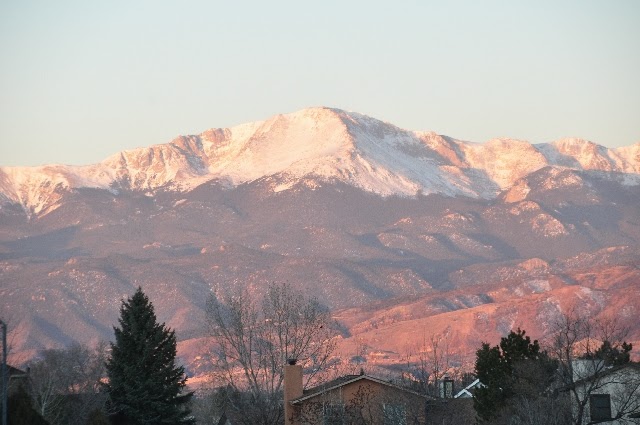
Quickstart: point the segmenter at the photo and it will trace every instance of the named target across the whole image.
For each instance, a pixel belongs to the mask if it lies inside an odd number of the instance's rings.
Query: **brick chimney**
[[[290,401],[300,397],[303,395],[303,373],[302,366],[296,364],[298,360],[290,358],[284,368],[284,403],[285,425],[298,425],[298,420],[294,418],[295,408],[291,405]]]

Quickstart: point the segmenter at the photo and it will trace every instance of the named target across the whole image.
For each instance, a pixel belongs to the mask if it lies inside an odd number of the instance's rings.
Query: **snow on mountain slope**
[[[493,139],[485,144],[462,143],[459,145],[465,156],[467,167],[482,170],[502,189],[509,187],[518,179],[547,165],[549,161],[535,147],[524,141],[509,139]]]
[[[413,196],[417,193],[492,198],[528,174],[549,165],[584,170],[630,173],[626,182],[637,184],[640,171],[640,144],[624,148],[610,149],[579,139],[565,139],[549,144],[532,145],[526,142],[512,139],[495,139],[483,144],[464,142],[431,133],[408,131],[362,114],[320,107],[272,117],[267,120],[224,129],[211,129],[199,135],[178,137],[170,143],[121,152],[97,164],[85,166],[0,167],[0,200],[21,204],[29,213],[44,214],[53,209],[65,191],[86,187],[116,191],[121,189],[152,190],[165,187],[174,190],[189,190],[208,180],[217,179],[235,185],[270,176],[274,179],[273,191],[287,190],[303,178],[324,181],[336,180],[382,195]]]
[[[236,184],[279,173],[288,173],[299,177],[306,174],[316,174],[323,177],[334,177],[340,173],[334,170],[340,167],[341,162],[349,157],[355,147],[347,132],[343,123],[333,111],[328,109],[313,108],[286,115],[278,115],[262,123],[245,142],[241,144],[241,148],[232,154],[211,163],[209,170],[212,175],[219,178],[226,178]],[[327,167],[327,161],[332,165]]]
[[[628,173],[640,174],[640,143],[637,143],[631,146],[622,147],[610,150],[610,154],[615,162],[617,168],[623,172]]]
[[[426,143],[419,133],[406,131],[384,122],[359,114],[341,112],[343,120],[357,147],[353,175],[357,178],[354,185],[382,195],[397,194],[412,196],[419,192],[426,194],[439,193],[451,196],[464,196],[479,197],[483,191],[482,187],[489,182],[477,182]]]
[[[609,156],[609,149],[584,140],[572,138],[567,138],[548,144],[538,145],[538,149],[546,156],[551,163],[562,166],[588,170],[611,171],[615,170],[615,164]]]
[[[75,188],[86,187],[108,189],[114,180],[109,169],[99,165],[81,166],[48,165],[35,167],[0,167],[0,191],[10,201],[20,204],[26,209],[36,214],[48,212],[55,208],[57,202],[65,191]]]

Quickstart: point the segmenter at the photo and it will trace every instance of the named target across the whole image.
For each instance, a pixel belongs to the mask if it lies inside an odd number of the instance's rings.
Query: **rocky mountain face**
[[[572,309],[586,310],[594,316],[615,314],[631,324],[634,342],[640,341],[636,307],[640,300],[640,144],[615,150],[573,138],[539,146],[503,138],[476,145],[431,133],[407,131],[363,115],[326,108],[314,108],[228,129],[213,129],[196,136],[180,137],[168,144],[119,153],[98,164],[78,167],[56,165],[30,168],[0,167],[0,315],[10,324],[13,355],[22,362],[46,347],[111,338],[120,302],[141,285],[153,301],[160,319],[176,329],[181,342],[180,352],[192,373],[198,373],[205,332],[204,313],[207,297],[247,287],[259,295],[270,281],[287,281],[331,307],[341,324],[344,355],[366,348],[365,359],[393,363],[431,334],[448,332],[461,351],[473,352],[481,339],[495,339],[516,325],[543,336],[552,317]]]

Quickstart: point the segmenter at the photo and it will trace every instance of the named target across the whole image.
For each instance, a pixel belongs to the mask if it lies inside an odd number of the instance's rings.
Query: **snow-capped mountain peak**
[[[640,168],[640,144],[612,150],[581,139],[563,139],[553,143],[535,145],[516,139],[494,139],[484,144],[464,142],[430,132],[409,131],[362,114],[324,107],[315,107],[229,128],[208,130],[199,135],[181,136],[169,143],[120,152],[97,164],[84,166],[0,167],[0,200],[21,204],[29,212],[43,214],[53,209],[65,192],[83,187],[117,190],[153,190],[161,187],[176,190],[188,190],[214,178],[235,185],[270,176],[273,191],[287,190],[303,179],[319,182],[338,181],[381,195],[413,196],[417,193],[490,198],[530,173],[547,166],[557,166],[575,169],[639,174]]]

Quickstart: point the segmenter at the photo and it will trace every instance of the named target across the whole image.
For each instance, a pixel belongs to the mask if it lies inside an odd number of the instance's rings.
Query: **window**
[[[384,425],[406,425],[406,410],[404,405],[398,404],[383,404]]]
[[[611,419],[611,403],[609,394],[592,394],[590,397],[590,416],[592,421],[597,421]]]
[[[344,404],[325,404],[323,407],[323,425],[341,425],[345,424],[345,409]]]

